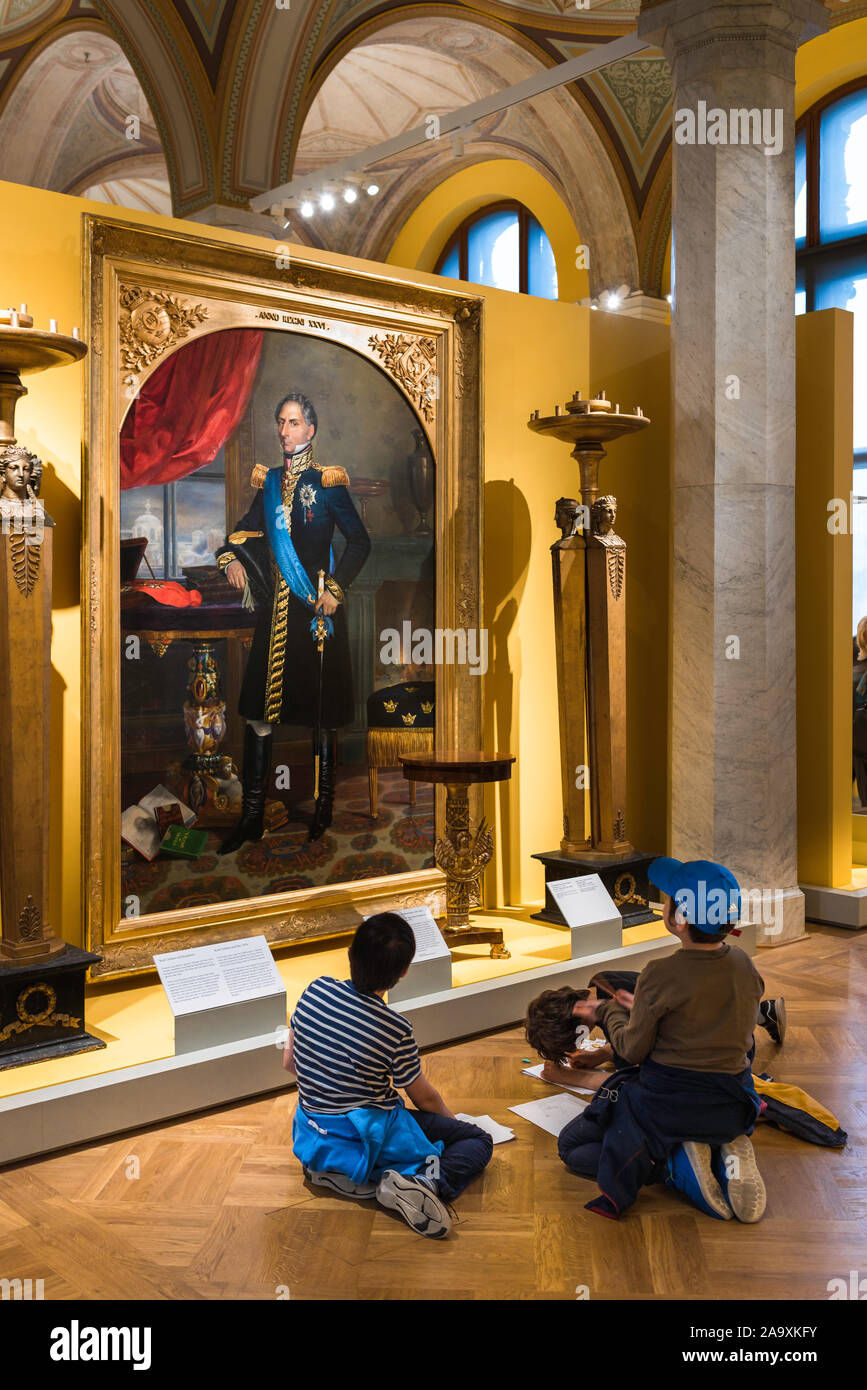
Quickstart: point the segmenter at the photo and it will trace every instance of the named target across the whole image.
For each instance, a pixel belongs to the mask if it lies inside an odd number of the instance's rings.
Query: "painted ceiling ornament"
[[[624,59],[601,70],[601,75],[620,105],[628,122],[640,145],[644,146],[655,132],[657,123],[672,101],[672,88],[669,64],[665,58],[641,56],[636,58]]]
[[[439,393],[436,369],[436,341],[432,338],[403,333],[372,334],[368,340],[368,345],[381,359],[386,369],[404,389],[426,422],[432,422],[435,414],[435,402]]]
[[[120,344],[122,365],[126,371],[136,373],[150,365],[170,347],[185,337],[209,316],[209,310],[200,304],[192,304],[177,297],[166,291],[153,291],[140,286],[122,286],[120,296]]]

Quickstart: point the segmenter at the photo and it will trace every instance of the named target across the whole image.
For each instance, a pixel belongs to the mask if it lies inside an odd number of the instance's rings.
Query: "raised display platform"
[[[830,887],[803,883],[799,885],[804,895],[806,920],[810,922],[856,930],[867,926],[867,867],[855,863],[853,867],[851,884],[839,887]]]
[[[292,1085],[273,1034],[173,1057],[173,1019],[161,985],[151,979],[93,987],[88,999],[87,1030],[107,1043],[103,1050],[38,1063],[0,1074],[0,1163],[6,1163]],[[570,933],[534,921],[529,907],[477,915],[503,928],[511,960],[490,961],[485,945],[466,947],[453,953],[453,989],[401,1002],[395,1007],[412,1020],[420,1046],[426,1047],[515,1023],[524,1017],[528,1001],[542,989],[570,982],[580,988],[603,963],[639,971],[648,961],[677,947],[673,939],[656,922],[625,930],[621,949],[569,960]],[[307,984],[322,973],[347,978],[346,940],[292,950],[277,958],[290,1010]],[[748,929],[738,943],[752,953],[755,939]]]

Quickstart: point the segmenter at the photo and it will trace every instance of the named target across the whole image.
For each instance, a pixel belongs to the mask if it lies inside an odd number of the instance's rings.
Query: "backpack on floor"
[[[844,1147],[849,1137],[834,1115],[805,1091],[792,1084],[774,1081],[768,1074],[753,1077],[755,1088],[765,1104],[760,1119],[809,1142],[826,1147]]]

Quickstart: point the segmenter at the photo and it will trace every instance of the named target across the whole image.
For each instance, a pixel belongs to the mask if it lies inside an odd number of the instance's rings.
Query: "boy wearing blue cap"
[[[761,1105],[752,1083],[750,1064],[757,1013],[764,983],[746,953],[725,941],[740,914],[740,888],[728,868],[709,862],[659,858],[650,865],[649,879],[664,894],[664,926],[679,940],[681,949],[644,967],[633,996],[620,990],[611,1001],[575,1003],[573,1015],[586,1024],[603,1026],[615,1052],[633,1066],[602,1087],[586,1110],[561,1132],[557,1146],[566,1166],[583,1176],[596,1177],[602,1192],[586,1208],[614,1220],[633,1203],[642,1185],[663,1179],[709,1215],[722,1219],[758,1220],[765,1209],[765,1191],[749,1138]]]

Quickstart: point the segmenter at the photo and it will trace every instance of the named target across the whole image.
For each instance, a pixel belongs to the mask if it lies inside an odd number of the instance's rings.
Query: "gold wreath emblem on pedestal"
[[[40,982],[27,987],[22,991],[16,1002],[16,1009],[19,1019],[30,1026],[44,1023],[49,1020],[54,1011],[57,1002],[55,990],[48,983]],[[48,1004],[43,1010],[31,1013],[27,1007],[27,1003],[32,995],[42,993],[48,997]]]
[[[57,998],[55,990],[44,980],[25,987],[21,992],[16,1001],[17,1022],[10,1023],[0,1033],[0,1044],[5,1043],[12,1035],[25,1033],[31,1029],[40,1025],[61,1026],[80,1029],[83,1021],[66,1014],[55,1013]],[[28,1006],[30,998],[35,994],[44,994],[48,1001],[44,1009],[31,1011]]]
[[[625,872],[618,876],[614,885],[614,894],[615,902],[618,906],[622,903],[628,903],[642,900],[636,892],[636,880],[633,874]]]

